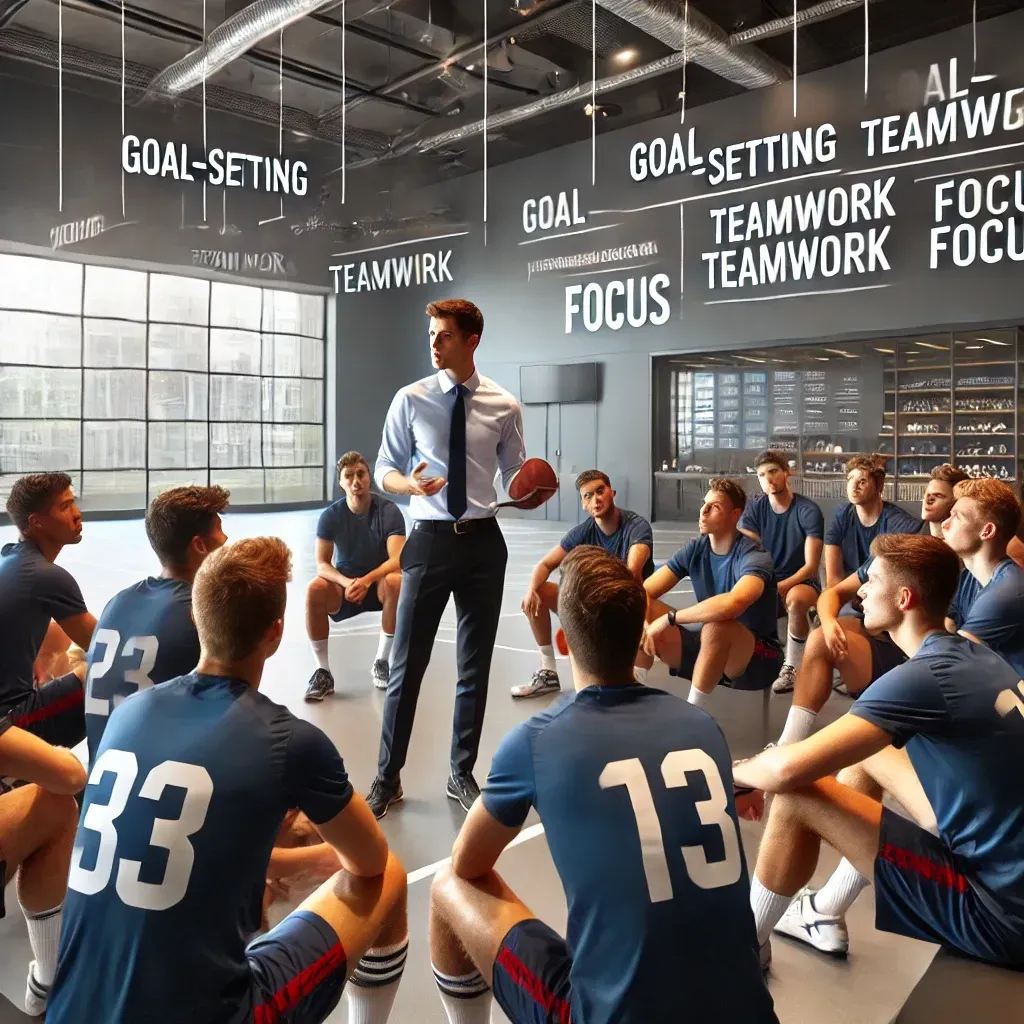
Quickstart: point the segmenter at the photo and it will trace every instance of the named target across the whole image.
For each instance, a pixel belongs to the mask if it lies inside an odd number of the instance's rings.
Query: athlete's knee
[[[312,579],[307,587],[307,602],[314,605],[320,605],[327,604],[333,595],[333,590],[335,585],[326,580],[318,576]]]
[[[79,808],[74,796],[54,793],[44,789],[39,789],[33,800],[33,813],[39,815],[40,822],[45,824],[47,835],[56,835],[76,831],[79,818]]]
[[[392,572],[381,579],[378,584],[378,595],[382,602],[394,600],[398,598],[401,587],[402,573]]]
[[[809,611],[816,603],[816,594],[811,587],[796,586],[787,593],[785,600],[787,612],[790,617],[797,617],[806,616]]]
[[[706,622],[701,628],[701,644],[727,646],[736,640],[736,620]]]

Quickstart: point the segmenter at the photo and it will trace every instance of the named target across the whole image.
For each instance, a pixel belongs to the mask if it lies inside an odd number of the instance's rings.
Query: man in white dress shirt
[[[403,796],[400,775],[406,759],[420,686],[430,658],[438,624],[450,596],[454,593],[457,616],[457,686],[447,795],[468,810],[480,792],[473,774],[483,724],[491,659],[500,615],[507,551],[495,514],[495,475],[500,470],[505,491],[526,459],[520,407],[515,397],[476,371],[474,357],[483,329],[483,315],[474,304],[460,298],[427,305],[432,363],[438,372],[405,387],[395,395],[387,416],[375,472],[376,483],[386,492],[411,496],[409,510],[414,525],[401,555],[402,585],[383,721],[378,772],[366,800],[378,819]]]

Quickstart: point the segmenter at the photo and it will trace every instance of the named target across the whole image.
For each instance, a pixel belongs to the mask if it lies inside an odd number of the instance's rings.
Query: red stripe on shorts
[[[12,724],[22,729],[41,721],[51,718],[83,703],[84,699],[84,691],[80,686],[79,688],[47,704],[41,706],[23,715],[11,718]]]
[[[515,983],[527,992],[534,1001],[544,1008],[549,1015],[560,1024],[571,1024],[569,1004],[554,995],[534,973],[507,947],[503,946],[498,955],[497,961],[506,971]]]
[[[901,869],[909,871],[960,893],[967,892],[969,885],[966,877],[948,866],[935,863],[927,858],[888,843],[879,851],[879,857]]]
[[[329,976],[340,967],[343,969],[346,963],[346,954],[341,944],[337,943],[317,960],[301,971],[267,1001],[256,1006],[253,1012],[253,1024],[274,1024],[281,1019],[281,1015],[291,1010],[305,997],[309,995]]]

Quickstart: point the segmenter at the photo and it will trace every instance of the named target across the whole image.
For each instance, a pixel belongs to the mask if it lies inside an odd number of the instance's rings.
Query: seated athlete
[[[788,617],[788,629],[785,659],[778,677],[772,685],[773,692],[781,694],[792,691],[802,660],[809,629],[808,613],[815,606],[821,591],[819,572],[824,532],[824,518],[820,507],[807,497],[793,493],[789,486],[790,466],[784,453],[768,450],[760,454],[754,464],[763,494],[749,501],[739,523],[738,529],[767,550],[773,559],[778,599],[777,618]]]
[[[49,1001],[50,1020],[62,1023],[164,1021],[171,1006],[175,1020],[214,1022],[268,1021],[320,1022],[333,1010],[350,975],[350,1019],[376,1024],[387,1020],[407,954],[406,875],[361,797],[354,794],[340,755],[324,733],[258,693],[265,662],[281,644],[290,563],[289,549],[277,538],[252,538],[223,547],[205,559],[193,583],[192,605],[202,649],[195,672],[135,693],[112,712],[91,771],[71,863],[57,971]],[[299,806],[337,852],[339,871],[267,935],[245,944],[260,927],[265,866],[287,810]]]
[[[87,773],[76,756],[68,750],[56,747],[11,724],[9,716],[0,717],[0,774],[31,783],[0,795],[0,918],[5,916],[4,887],[17,874],[18,899],[25,916],[32,953],[25,998],[26,1013],[36,1017],[44,1011],[46,990],[54,976],[69,863],[79,811],[73,796],[85,786]]]
[[[199,638],[192,615],[192,580],[206,557],[227,542],[220,519],[229,502],[229,492],[220,487],[185,486],[165,491],[152,500],[145,517],[146,535],[161,565],[161,575],[145,579],[113,596],[101,613],[87,658],[85,714],[90,766],[95,764],[98,746],[112,710],[137,690],[190,673],[196,666],[200,653]]]
[[[305,700],[317,702],[334,693],[335,683],[329,664],[329,620],[342,621],[366,611],[382,611],[381,631],[371,673],[375,688],[386,690],[390,674],[389,659],[394,636],[401,583],[400,557],[405,541],[405,520],[398,506],[388,499],[371,493],[371,477],[366,460],[358,452],[349,451],[338,460],[338,481],[345,496],[329,506],[320,516],[317,527],[316,554],[317,576],[308,584],[306,600],[306,628],[318,666],[308,684]]]
[[[739,689],[764,690],[778,677],[784,659],[777,635],[777,601],[775,573],[771,557],[761,546],[737,530],[747,500],[743,488],[732,479],[712,478],[699,517],[700,536],[685,545],[644,583],[649,601],[643,647],[668,665],[671,674],[692,680],[688,702],[701,706],[720,681]],[[687,575],[691,578],[697,603],[683,609],[673,609],[659,600]]]
[[[12,487],[6,503],[7,511],[20,534],[18,543],[5,545],[0,553],[0,622],[4,623],[0,643],[0,714],[9,713],[13,724],[26,729],[56,746],[73,747],[85,737],[82,681],[73,671],[35,687],[35,662],[47,638],[54,642],[53,624],[81,649],[88,649],[96,623],[85,604],[79,586],[67,570],[53,563],[64,546],[82,541],[82,522],[69,476],[64,473],[42,473],[21,477]]]
[[[949,464],[945,464],[933,468],[922,502],[921,511],[921,518],[924,525],[920,531],[943,540],[943,524],[948,520],[956,500],[954,490],[957,484],[970,478],[968,474]]]
[[[450,866],[439,870],[432,887],[429,932],[432,967],[449,1024],[489,1024],[492,993],[512,1024],[707,1024],[732,1021],[760,1024],[777,1020],[759,965],[745,885],[746,876],[726,741],[712,718],[666,692],[634,683],[633,665],[645,618],[644,589],[620,559],[586,545],[571,552],[563,562],[558,607],[577,691],[514,728],[501,742],[481,798],[472,806],[454,847]],[[566,939],[541,922],[493,869],[498,857],[518,834],[532,807],[539,813],[570,910]]]
[[[923,523],[897,505],[884,499],[883,495],[886,472],[884,462],[870,456],[856,456],[848,460],[846,484],[848,501],[838,508],[825,533],[824,548],[826,587],[835,587],[868,560],[871,543],[877,535],[889,533],[919,533]]]
[[[772,929],[802,940],[829,931],[829,953],[845,954],[844,913],[872,878],[875,886],[876,928],[939,944],[991,963],[1024,969],[1024,805],[1019,794],[1024,768],[1024,687],[1017,672],[992,651],[943,629],[944,616],[960,575],[959,559],[947,545],[929,536],[882,536],[873,541],[869,577],[861,592],[867,629],[888,631],[909,659],[876,682],[843,717],[801,743],[770,749],[734,767],[736,784],[775,793],[762,840],[751,895],[760,941],[767,946]],[[845,858],[823,890],[800,892],[814,873],[822,840]],[[890,793],[909,813],[909,819],[882,805],[881,790]]]
[[[956,505],[943,527],[946,542],[963,561],[964,567],[946,624],[948,629],[991,648],[1024,677],[1024,571],[1007,554],[1008,541],[1016,534],[1021,519],[1021,504],[1011,488],[1003,482],[991,479],[968,479],[956,485]]]
[[[598,546],[623,561],[638,580],[642,581],[654,572],[652,529],[647,520],[632,511],[618,508],[609,477],[599,470],[587,470],[576,478],[575,485],[588,518],[570,529],[560,542],[534,568],[522,606],[540,650],[541,665],[529,682],[511,688],[513,698],[529,698],[560,691],[552,640],[551,613],[557,609],[558,586],[548,578],[561,564],[569,552],[581,545]],[[646,668],[637,671],[639,682],[646,676]]]

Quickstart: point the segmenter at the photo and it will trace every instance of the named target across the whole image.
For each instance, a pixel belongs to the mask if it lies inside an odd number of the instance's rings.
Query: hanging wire
[[[973,0],[972,13],[973,52],[973,70],[972,75],[976,74],[977,70],[978,42],[977,44],[977,0]]]
[[[798,7],[797,0],[793,0],[793,20],[792,43],[792,68],[793,90],[793,113],[794,119],[797,115],[798,103],[798,86],[797,82],[798,72],[797,62],[798,16]]]
[[[591,103],[592,139],[592,186],[596,184],[596,126],[597,120],[596,97],[596,72],[597,68],[596,57],[596,13],[597,5],[596,0],[592,0],[592,40],[592,72]]]
[[[341,53],[342,99],[342,139],[341,143],[342,155],[342,189],[341,202],[344,206],[346,201],[347,183],[347,75],[346,48],[346,29],[345,24],[347,9],[347,3],[343,3],[341,14]]]
[[[681,90],[679,96],[681,100],[681,113],[680,124],[685,124],[686,107],[686,89],[688,54],[689,16],[689,0],[685,0],[684,7],[684,36],[682,77]]]
[[[59,210],[63,212],[63,62],[62,58],[63,44],[63,5],[62,0],[58,0],[58,119],[59,138],[58,142],[59,156]]]
[[[483,35],[484,39],[483,56],[483,195],[483,211],[484,243],[486,247],[487,241],[488,185],[488,129],[487,124],[488,106],[489,65],[487,48],[488,30],[488,23],[487,0],[482,0],[483,10]]]
[[[869,65],[870,43],[869,20],[869,0],[864,0],[864,93],[865,99],[868,95],[869,89]]]
[[[207,89],[208,51],[206,46],[207,28],[207,0],[203,0],[203,21],[202,25],[204,46],[202,92],[202,120],[204,159],[208,163],[207,106]],[[203,223],[207,224],[207,180],[204,176],[203,187]]]
[[[125,37],[125,0],[121,1],[121,44],[122,48],[121,73],[121,132],[123,141],[126,130],[126,60]],[[121,189],[122,219],[126,219],[125,172],[122,163],[121,174]]]

